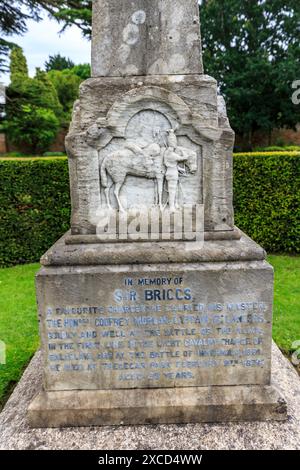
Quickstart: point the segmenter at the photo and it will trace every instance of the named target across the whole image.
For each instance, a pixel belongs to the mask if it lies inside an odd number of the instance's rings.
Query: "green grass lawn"
[[[0,269],[0,337],[7,345],[7,365],[0,365],[0,408],[14,385],[19,379],[25,367],[39,345],[34,283],[34,275],[38,268],[38,264]],[[269,260],[275,268],[275,299],[273,336],[278,345],[286,354],[290,354],[292,342],[300,339],[300,257],[276,256],[270,256]]]
[[[26,365],[39,345],[37,316],[35,299],[34,276],[39,267],[38,263],[29,265],[19,266],[11,268],[0,269],[0,339],[6,343],[6,365],[0,365],[0,410],[1,404],[12,387],[19,379]]]
[[[273,256],[268,256],[268,259],[275,269],[275,283],[274,306],[273,338],[285,354],[290,354],[293,341],[300,340],[300,257],[282,256]]]

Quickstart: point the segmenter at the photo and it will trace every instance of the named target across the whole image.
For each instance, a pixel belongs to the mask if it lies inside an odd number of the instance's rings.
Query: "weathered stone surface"
[[[172,211],[176,202],[181,207],[187,204],[204,204],[204,226],[206,231],[232,231],[234,226],[232,198],[232,152],[234,135],[225,116],[227,110],[218,103],[216,82],[209,77],[198,75],[180,76],[159,76],[91,79],[82,84],[80,100],[74,109],[73,121],[66,142],[69,158],[72,206],[72,217],[71,226],[73,235],[95,234],[97,230],[97,221],[108,207],[131,209],[139,207],[143,204],[149,208],[168,204]],[[177,158],[175,169],[182,163],[185,167],[186,177],[170,176],[168,154]],[[175,137],[177,150],[170,152],[170,132]]]
[[[130,234],[128,232],[128,222],[119,232],[111,234],[101,234],[101,241],[108,243],[125,242],[131,239],[137,240],[141,242],[179,241],[175,237],[179,234],[175,232],[174,220],[172,226],[170,222],[170,232],[165,234],[161,231],[156,233],[151,232],[151,227],[147,226],[147,230],[148,231]],[[199,219],[194,215],[194,220],[191,216],[191,225],[193,229],[189,232],[184,231],[180,233],[180,241],[190,242],[192,241],[200,243],[212,241],[241,240],[242,232],[236,227],[231,231],[202,232],[200,240],[195,240],[195,231],[194,227],[197,227],[197,223],[203,227],[199,222]],[[67,234],[64,236],[64,240],[67,245],[80,245],[82,244],[91,245],[99,244],[99,232],[95,235],[77,235]],[[157,218],[162,225],[168,211],[162,211]],[[152,209],[148,215],[148,220],[152,213]],[[204,214],[202,210],[200,214]],[[166,234],[167,240],[164,237]]]
[[[178,96],[202,121],[197,124],[203,127],[207,126],[207,132],[211,129],[218,128],[218,104],[217,83],[215,79],[207,75],[149,75],[147,76],[111,77],[93,78],[86,80],[81,84],[80,89],[79,106],[75,108],[75,112],[73,116],[76,120],[71,123],[71,133],[76,130],[80,130],[79,122],[82,130],[86,130],[99,119],[105,119],[109,111],[115,103],[123,100],[125,94],[134,89],[138,89],[144,87],[157,87],[162,88]],[[229,123],[221,127],[230,129]],[[224,110],[219,107],[222,116],[224,116]]]
[[[71,236],[69,231],[45,253],[41,259],[41,264],[45,266],[71,266],[102,265],[132,264],[181,263],[252,261],[264,260],[266,256],[265,250],[244,234],[236,239],[212,240],[208,240],[201,244],[197,242],[188,242],[124,243],[95,243],[94,237],[87,236],[82,238],[79,236]]]
[[[56,428],[31,429],[28,425],[27,412],[28,405],[42,389],[42,362],[40,353],[36,354],[0,415],[0,449],[31,449],[44,450],[48,449],[93,450],[129,450],[133,449],[146,450],[164,449],[189,450],[300,450],[300,378],[289,362],[274,344],[272,358],[272,384],[286,400],[288,405],[288,421],[280,421],[208,424],[198,423],[181,425],[131,426],[77,427],[60,429]]]
[[[192,387],[179,389],[127,390],[125,395],[121,390],[99,391],[82,391],[70,392],[66,391],[54,392],[41,392],[30,405],[28,411],[28,419],[30,426],[40,428],[51,427],[90,426],[149,424],[197,423],[206,422],[265,421],[272,420],[285,421],[287,410],[286,403],[274,387],[270,386],[261,387],[255,386],[237,386],[235,387]]]
[[[273,290],[273,268],[264,261],[221,263],[132,265],[80,267],[43,267],[37,275],[37,291],[42,341],[45,360],[45,387],[46,391],[57,390],[160,388],[221,385],[266,385],[270,384],[271,334]]]
[[[99,0],[94,2],[93,31],[93,78],[82,84],[79,101],[75,103],[73,117],[66,143],[69,160],[72,207],[71,231],[42,257],[43,266],[37,276],[37,293],[44,360],[44,390],[29,408],[30,424],[36,426],[83,425],[269,419],[286,419],[285,402],[271,385],[271,342],[273,287],[273,270],[265,260],[265,251],[234,228],[232,196],[232,155],[234,135],[229,123],[224,100],[218,98],[216,81],[202,74],[198,4],[196,0],[179,1],[175,0]],[[113,236],[99,237],[99,228],[108,215],[117,214],[118,220],[114,225]],[[136,211],[145,216],[153,213],[153,209],[159,213],[154,230],[149,222],[136,221]],[[189,225],[179,232],[178,225],[187,219],[185,210],[190,207],[192,211]],[[203,237],[195,242],[186,242],[195,226]],[[134,227],[136,238],[124,237],[131,222]],[[146,241],[149,233],[159,236],[156,243]],[[166,225],[167,213],[171,215],[169,231]],[[123,213],[127,217],[125,226],[120,218]],[[165,239],[168,231],[174,235]]]
[[[118,76],[172,74],[195,74],[202,73],[202,66],[200,32],[198,4],[197,0],[142,0],[94,0],[93,5],[92,52],[92,77],[107,76]]]

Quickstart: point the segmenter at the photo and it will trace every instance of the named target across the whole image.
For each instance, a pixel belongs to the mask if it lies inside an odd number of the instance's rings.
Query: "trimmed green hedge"
[[[236,225],[264,247],[269,253],[300,253],[300,155],[271,154],[258,155],[242,155],[234,157],[234,195],[235,221]]]
[[[17,264],[38,261],[41,255],[69,228],[70,210],[68,171],[67,160],[63,158],[36,158],[20,160],[0,160],[0,267]],[[234,157],[234,201],[236,225],[238,226],[270,252],[300,253],[300,156],[281,154],[258,155],[240,155]]]
[[[0,266],[6,266],[37,261],[44,252],[69,228],[70,214],[70,206],[67,159],[56,159],[42,158],[44,159],[24,160],[19,161],[13,160],[0,160]]]

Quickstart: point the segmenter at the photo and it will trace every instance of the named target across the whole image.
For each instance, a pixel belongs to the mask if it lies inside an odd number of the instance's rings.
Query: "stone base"
[[[117,426],[54,428],[33,428],[28,426],[28,408],[33,399],[42,389],[43,362],[41,352],[37,352],[27,368],[0,415],[0,450],[108,450],[145,450],[149,451],[157,449],[192,450],[300,450],[300,381],[297,372],[279,350],[277,346],[273,343],[272,362],[272,384],[286,400],[288,408],[288,419],[284,421],[259,421],[216,423],[170,424],[161,425]]]
[[[271,342],[273,287],[273,269],[264,259],[265,252],[243,234],[240,240],[205,241],[201,249],[181,245],[184,262],[158,262],[159,246],[151,244],[149,252],[153,262],[141,264],[143,251],[147,244],[141,243],[133,259],[130,246],[122,245],[122,250],[114,244],[65,245],[65,236],[43,257],[43,265],[36,278],[37,294],[44,361],[44,389],[29,407],[29,419],[31,426],[46,427],[102,425],[241,421],[283,419],[287,416],[285,403],[271,385]],[[180,252],[180,245],[167,243],[162,251],[169,255],[174,251]],[[128,264],[120,263],[121,253],[125,254]],[[192,254],[188,262],[185,257]]]
[[[274,387],[270,386],[235,386],[233,387],[195,387],[176,389],[128,390],[69,391],[51,392],[41,392],[31,403],[28,410],[29,425],[36,428],[84,426],[155,424],[176,424],[204,422],[259,421],[275,420],[280,421],[287,419],[287,404]]]

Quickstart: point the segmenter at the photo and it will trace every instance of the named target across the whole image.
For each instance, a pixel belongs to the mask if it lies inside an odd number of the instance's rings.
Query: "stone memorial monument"
[[[40,427],[233,421],[242,420],[282,420],[286,418],[286,404],[272,385],[271,366],[273,271],[265,259],[265,251],[235,227],[232,200],[232,156],[234,135],[228,120],[224,100],[218,96],[216,80],[203,74],[198,1],[190,0],[95,0],[93,9],[92,78],[82,84],[66,143],[69,161],[72,208],[71,229],[42,258],[36,282],[44,365],[44,388],[31,403],[28,412],[30,426]]]

